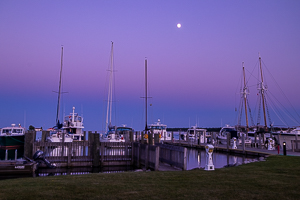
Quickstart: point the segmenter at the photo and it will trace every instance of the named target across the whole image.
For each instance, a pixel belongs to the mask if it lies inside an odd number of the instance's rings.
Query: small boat
[[[124,142],[126,141],[125,138],[128,137],[129,132],[132,131],[133,131],[133,129],[124,125],[124,126],[121,127],[111,126],[108,127],[109,129],[105,136],[100,139],[101,142]]]
[[[73,140],[72,136],[67,133],[67,134],[65,133],[61,130],[55,130],[50,132],[50,136],[48,137],[47,138],[47,142],[73,142]],[[63,135],[64,133],[64,137]]]
[[[159,134],[160,138],[161,141],[165,141],[173,139],[171,137],[171,133],[168,133],[166,129],[167,129],[167,125],[162,124],[160,121],[160,119],[158,119],[158,121],[153,124],[151,124],[148,126],[148,130],[149,130],[154,134]]]
[[[83,117],[79,116],[76,112],[75,114],[75,107],[73,107],[73,112],[66,116],[65,116],[62,129],[66,133],[71,137],[73,141],[80,141],[84,140],[84,136],[83,129],[84,128],[83,123]]]
[[[206,134],[206,129],[202,129],[198,127],[197,128],[197,124],[196,126],[192,126],[192,127],[188,129],[186,133],[182,133],[180,136],[182,140],[194,141],[198,139],[198,138],[200,134],[200,143],[207,143],[207,137],[211,137],[210,136]]]
[[[24,149],[24,148],[25,128],[20,125],[20,123],[17,127],[16,124],[11,124],[11,126],[9,127],[5,127],[1,129],[0,138],[0,140],[1,160],[8,159],[12,159],[19,158],[23,157]]]
[[[222,144],[227,144],[227,136],[229,132],[231,136],[231,138],[230,139],[234,137],[237,138],[238,138],[237,132],[235,128],[235,127],[227,125],[223,126],[225,127],[222,127],[217,137],[217,140]]]

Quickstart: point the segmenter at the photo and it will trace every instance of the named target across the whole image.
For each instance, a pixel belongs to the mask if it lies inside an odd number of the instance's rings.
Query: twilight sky
[[[108,82],[108,75],[111,41],[114,42],[115,93],[113,124],[120,125],[125,124],[139,131],[144,128],[144,81],[144,61],[146,56],[148,61],[149,100],[148,123],[152,123],[159,119],[169,127],[188,127],[197,124],[201,127],[219,127],[226,124],[236,125],[240,98],[239,91],[242,73],[242,61],[246,69],[246,78],[249,82],[249,101],[255,123],[258,115],[257,91],[258,57],[260,53],[263,63],[264,73],[269,95],[278,99],[268,101],[268,108],[273,125],[284,125],[291,126],[300,125],[300,78],[300,0],[253,0],[249,1],[229,0],[213,1],[145,0],[111,1],[35,0],[0,0],[0,95],[0,127],[8,126],[13,123],[29,126],[48,128],[55,125],[57,96],[59,78],[61,46],[64,45],[63,70],[63,91],[68,92],[62,95],[61,114],[70,114],[74,105],[79,115],[83,114],[85,130],[98,131],[104,130]],[[283,117],[282,111],[290,113],[293,117]],[[276,111],[275,104],[285,107]],[[182,23],[182,28],[177,28],[177,23]]]

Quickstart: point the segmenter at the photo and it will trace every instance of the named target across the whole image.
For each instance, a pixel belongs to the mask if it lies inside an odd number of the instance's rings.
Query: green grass
[[[63,176],[29,178],[0,180],[0,199],[183,199],[187,200],[192,199],[268,199],[272,200],[279,199],[300,199],[300,157],[286,156],[271,156],[265,161],[252,163],[235,167],[218,169],[214,171],[195,170],[187,171],[157,172],[131,172],[104,174],[94,174]]]

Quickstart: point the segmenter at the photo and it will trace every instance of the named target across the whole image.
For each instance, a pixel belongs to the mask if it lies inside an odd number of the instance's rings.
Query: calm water
[[[220,153],[214,152],[213,155],[213,163],[215,168],[223,168],[224,166],[233,165],[238,165],[251,162],[259,161],[259,157],[246,157],[242,155],[235,155]],[[205,150],[187,149],[187,170],[189,170],[197,168],[205,168],[206,162],[206,152]]]

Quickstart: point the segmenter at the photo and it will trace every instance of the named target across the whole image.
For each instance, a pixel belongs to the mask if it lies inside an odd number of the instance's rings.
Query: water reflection
[[[250,162],[257,161],[260,159],[257,157],[250,157],[248,156],[246,157],[242,155],[234,155],[215,152],[213,154],[213,161],[215,168],[222,168],[226,166],[234,166],[239,165]],[[201,168],[205,168],[206,162],[206,152],[203,150],[189,149],[188,147],[187,152],[187,170],[197,169]]]

